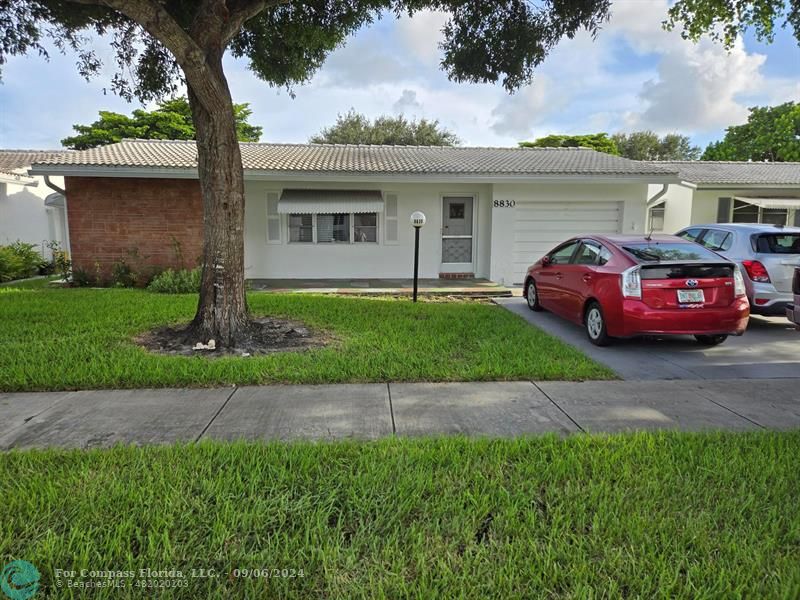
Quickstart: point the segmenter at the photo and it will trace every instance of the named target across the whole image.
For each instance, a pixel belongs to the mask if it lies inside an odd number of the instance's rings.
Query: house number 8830
[[[516,201],[514,200],[494,200],[492,205],[496,208],[511,208],[515,207]]]

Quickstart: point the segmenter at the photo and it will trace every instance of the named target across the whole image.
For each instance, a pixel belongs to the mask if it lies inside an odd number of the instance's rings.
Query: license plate
[[[678,290],[677,292],[678,302],[683,304],[690,303],[701,303],[705,302],[703,290]]]

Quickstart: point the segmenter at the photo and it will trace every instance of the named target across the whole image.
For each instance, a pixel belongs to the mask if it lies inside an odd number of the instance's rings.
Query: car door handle
[[[582,278],[584,282],[588,284],[589,283],[592,281],[592,276],[588,274],[584,274]]]
[[[557,272],[556,271],[555,276],[557,279],[562,279],[563,276],[561,272]]]

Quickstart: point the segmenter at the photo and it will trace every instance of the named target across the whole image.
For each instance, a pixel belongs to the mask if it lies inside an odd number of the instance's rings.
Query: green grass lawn
[[[796,598],[800,596],[800,432],[738,434],[643,434],[616,436],[545,437],[498,441],[447,438],[435,440],[388,440],[372,443],[218,444],[83,451],[31,451],[0,454],[0,560],[24,559],[38,567],[46,593],[56,586],[55,570],[97,570],[180,569],[187,579],[168,597],[419,598]],[[232,569],[288,569],[303,577],[235,578]],[[145,597],[140,589],[91,591],[91,598]],[[219,577],[190,578],[191,571],[214,570]]]
[[[189,322],[196,306],[195,295],[159,295],[140,290],[110,289],[44,289],[37,280],[25,286],[0,286],[0,391],[154,387],[273,383],[333,383],[344,382],[563,379],[575,380],[614,377],[610,371],[569,346],[526,324],[523,320],[498,306],[473,302],[415,304],[401,300],[251,293],[248,300],[253,314],[289,317],[333,336],[337,342],[323,349],[246,358],[236,357],[215,359],[154,355],[133,344],[133,337],[160,325]]]

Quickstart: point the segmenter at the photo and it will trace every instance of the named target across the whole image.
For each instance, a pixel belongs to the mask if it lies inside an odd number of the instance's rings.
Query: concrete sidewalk
[[[238,387],[208,389],[111,390],[105,391],[0,394],[0,449],[43,447],[94,448],[121,444],[158,444],[205,439],[291,440],[374,439],[391,435],[422,436],[456,434],[503,437],[545,433],[608,432],[661,429],[716,430],[788,429],[800,427],[800,379],[769,380],[676,381],[421,383]]]

